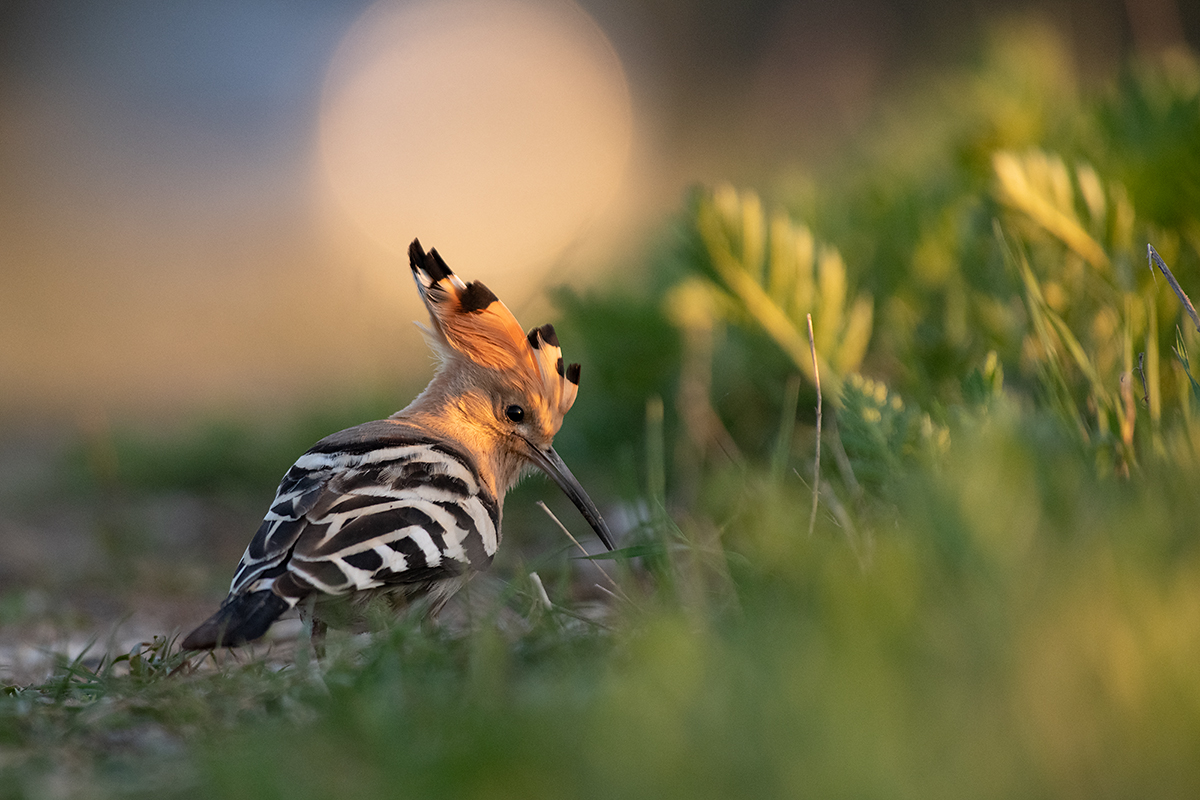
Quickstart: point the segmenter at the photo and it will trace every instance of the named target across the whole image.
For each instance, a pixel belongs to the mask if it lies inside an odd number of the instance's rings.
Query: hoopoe
[[[291,608],[313,609],[314,632],[323,631],[322,604],[339,597],[353,602],[383,592],[397,606],[425,596],[434,614],[470,577],[490,564],[500,543],[503,497],[532,466],[545,471],[574,503],[608,549],[614,548],[611,533],[593,502],[550,445],[578,391],[580,364],[564,365],[554,328],[547,324],[524,333],[512,313],[480,282],[464,283],[433,249],[427,254],[416,239],[408,249],[412,273],[433,325],[424,333],[441,361],[432,381],[409,406],[384,420],[370,422],[327,436],[299,458],[283,478],[270,508],[243,556],[220,609],[183,639],[184,650],[240,645],[262,636],[280,615]]]

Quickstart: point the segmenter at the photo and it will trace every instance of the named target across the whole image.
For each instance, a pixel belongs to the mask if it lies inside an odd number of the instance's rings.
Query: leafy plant
[[[838,415],[838,431],[858,481],[873,491],[881,489],[890,478],[902,474],[906,468],[916,464],[932,465],[948,448],[950,443],[949,429],[933,422],[929,414],[906,405],[901,397],[881,382],[852,373],[844,383],[842,389],[842,407]]]
[[[851,298],[846,267],[837,248],[817,243],[808,227],[794,222],[778,211],[769,220],[756,194],[726,185],[698,193],[693,220],[708,269],[708,277],[696,277],[680,285],[667,297],[672,316],[682,328],[712,326],[712,317],[735,324],[759,326],[788,356],[795,368],[815,383],[815,373],[807,336],[807,314],[813,315],[817,359],[822,379],[836,398],[843,376],[860,366],[871,337],[873,306],[870,296],[859,294]]]

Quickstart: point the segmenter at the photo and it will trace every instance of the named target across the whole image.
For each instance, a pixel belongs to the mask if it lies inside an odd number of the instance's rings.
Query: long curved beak
[[[564,462],[552,448],[543,450],[526,441],[528,456],[536,465],[552,478],[555,482],[572,501],[609,551],[614,549],[612,534],[595,505]]]

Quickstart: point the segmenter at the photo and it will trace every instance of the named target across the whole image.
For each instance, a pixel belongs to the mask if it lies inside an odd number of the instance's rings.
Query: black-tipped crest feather
[[[477,313],[485,310],[499,298],[482,283],[477,280],[466,285],[466,290],[460,294],[460,310],[464,313]]]
[[[443,279],[453,274],[448,266],[434,248],[429,253],[425,252],[418,239],[414,239],[409,248],[410,266],[415,271],[421,271],[425,273],[435,282]]]

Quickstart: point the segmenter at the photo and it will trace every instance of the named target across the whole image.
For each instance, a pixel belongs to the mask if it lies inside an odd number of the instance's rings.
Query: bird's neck
[[[435,438],[445,441],[472,459],[483,483],[497,502],[502,502],[505,493],[519,480],[526,461],[514,455],[506,433],[490,421],[494,415],[490,400],[480,392],[454,387],[452,381],[440,381],[440,374],[409,406],[392,416],[394,420],[403,422]]]

